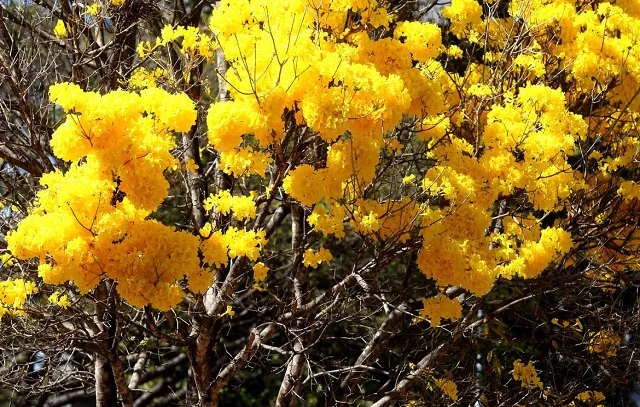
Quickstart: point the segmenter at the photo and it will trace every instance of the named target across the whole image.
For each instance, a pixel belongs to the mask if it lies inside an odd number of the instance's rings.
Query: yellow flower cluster
[[[38,292],[37,288],[33,282],[26,281],[22,279],[11,279],[0,282],[0,317],[6,314],[20,316],[25,314],[23,309],[27,299],[27,296]]]
[[[545,66],[541,58],[541,56],[538,52],[538,54],[529,55],[523,54],[518,55],[513,61],[513,64],[518,67],[520,67],[526,71],[530,72],[533,76],[527,78],[532,79],[543,76],[546,72]]]
[[[155,43],[139,42],[138,49],[141,59],[172,43],[190,63],[214,60],[215,49],[222,49],[230,67],[218,84],[225,83],[230,99],[212,104],[207,113],[207,140],[217,152],[221,170],[271,197],[280,180],[285,201],[292,199],[309,208],[308,224],[320,233],[344,240],[350,232],[383,244],[403,243],[412,237],[422,239],[417,264],[441,288],[455,285],[480,295],[488,291],[497,277],[537,277],[553,262],[572,252],[571,234],[558,225],[542,229],[540,215],[566,209],[569,196],[592,185],[570,163],[581,145],[595,145],[590,155],[605,180],[622,168],[634,164],[639,149],[640,99],[633,96],[640,83],[640,40],[638,32],[640,13],[627,2],[599,3],[587,8],[576,0],[513,0],[502,15],[487,18],[480,1],[454,0],[443,12],[461,46],[445,44],[439,27],[422,21],[390,24],[391,18],[380,0],[240,0],[221,2],[209,19],[212,37],[193,28],[166,26]],[[51,87],[51,100],[64,108],[67,118],[50,140],[56,157],[73,162],[66,173],[56,172],[41,177],[42,190],[28,216],[8,240],[17,258],[41,257],[40,273],[47,282],[58,283],[70,280],[86,291],[106,276],[117,281],[117,288],[133,305],[148,304],[164,308],[178,304],[184,277],[193,292],[202,292],[213,279],[212,273],[199,267],[197,253],[201,249],[205,264],[219,268],[240,255],[256,261],[266,241],[264,231],[232,227],[223,233],[206,223],[199,239],[147,219],[166,196],[168,185],[163,172],[180,166],[170,152],[176,147],[173,132],[187,132],[195,122],[197,112],[187,95],[172,95],[157,87],[156,81],[171,72],[138,68],[127,83],[139,92],[114,91],[102,96],[67,83]],[[257,217],[253,196],[236,196],[233,191],[222,191],[206,198],[205,208],[246,221]],[[459,304],[440,296],[426,301],[424,312],[436,326],[442,318],[457,318]],[[407,150],[419,151],[413,159],[429,164],[399,169],[392,180],[386,179],[380,156],[402,158]],[[483,46],[484,52],[457,74],[445,69],[446,60],[465,57],[467,43]],[[614,98],[594,116],[575,106],[610,92]],[[640,189],[633,180],[625,180],[616,185],[627,206],[640,197]],[[330,252],[305,253],[305,264],[315,268]],[[563,88],[544,86],[544,78],[568,73]],[[281,161],[293,143],[301,159],[289,166]],[[516,43],[506,34],[524,25],[529,28]],[[413,121],[409,131],[393,131],[395,125]],[[56,36],[68,34],[63,21],[58,21]],[[616,138],[612,129],[620,129],[630,137]],[[370,35],[373,29],[386,29],[388,35]],[[158,250],[145,244],[151,235]],[[256,264],[258,277],[267,272]],[[304,148],[315,148],[313,159]],[[185,167],[195,171],[192,160]]]
[[[640,105],[640,100],[631,100],[633,92],[640,84],[640,69],[636,63],[637,59],[640,55],[637,27],[640,22],[640,15],[634,2],[603,2],[591,8],[580,7],[580,2],[572,0],[555,1],[545,0],[516,0],[511,3],[511,15],[524,19],[529,26],[533,28],[534,36],[543,48],[561,57],[560,66],[569,70],[577,84],[577,90],[589,93],[616,78],[613,99],[633,103],[632,109],[637,112]]]
[[[504,224],[513,226],[503,236],[496,233],[486,236],[485,232],[491,225],[491,210],[500,197],[524,192],[534,208],[549,211],[563,204],[570,193],[584,187],[583,182],[575,176],[567,160],[575,148],[575,143],[586,133],[586,125],[580,117],[567,111],[563,92],[544,86],[531,85],[520,88],[518,96],[492,107],[486,117],[486,124],[482,136],[483,150],[480,154],[465,138],[450,135],[447,141],[441,141],[432,150],[433,157],[440,157],[438,165],[427,170],[421,186],[427,193],[444,197],[448,205],[429,214],[431,221],[442,220],[423,231],[424,245],[417,262],[425,274],[435,279],[441,286],[458,285],[479,294],[485,293],[498,275],[508,278],[513,276],[536,277],[553,261],[570,250],[573,245],[569,233],[559,228],[549,228],[539,233],[528,233],[526,225],[514,223],[505,218]],[[524,159],[517,158],[517,154],[524,154]]]
[[[286,192],[304,205],[311,206],[323,198],[325,189],[325,184],[321,182],[322,176],[328,171],[325,169],[317,170],[306,164],[298,166],[295,170],[289,172],[288,176],[283,180],[283,187]]]
[[[451,380],[445,378],[435,379],[436,386],[446,395],[455,402],[458,400],[457,387],[456,383]]]
[[[266,244],[265,232],[262,230],[248,230],[231,227],[224,233],[220,231],[210,232],[212,225],[208,224],[204,227],[208,229],[200,232],[207,238],[201,242],[200,249],[202,250],[205,262],[214,267],[220,267],[228,264],[228,257],[233,258],[245,256],[254,261],[259,257],[262,246]],[[203,290],[193,290],[197,292],[203,292]]]
[[[394,34],[395,38],[399,39],[411,53],[414,60],[425,62],[438,56],[440,52],[441,40],[441,36],[440,29],[435,24],[426,24],[416,21],[411,22],[402,22],[397,25]]]
[[[269,270],[269,269],[263,262],[259,262],[254,265],[253,269],[253,273],[254,279],[258,282],[263,282],[266,278],[268,274]]]
[[[272,161],[268,153],[257,151],[250,147],[246,148],[239,148],[229,152],[222,154],[219,167],[225,173],[234,176],[250,175],[253,174],[264,176],[269,163]]]
[[[605,357],[611,357],[616,356],[621,342],[620,336],[609,330],[601,330],[591,335],[587,348],[589,352],[600,354]]]
[[[520,89],[517,98],[500,106],[494,106],[488,114],[484,135],[486,150],[480,160],[480,165],[487,171],[493,187],[499,193],[507,194],[518,188],[526,189],[535,208],[550,211],[573,190],[579,189],[583,186],[573,173],[566,159],[575,151],[575,142],[585,135],[587,130],[586,124],[580,116],[567,111],[564,95],[560,89],[556,90],[540,85],[530,85]],[[517,160],[515,155],[511,153],[517,150],[524,152],[524,161]]]
[[[480,38],[480,34],[483,30],[483,23],[481,18],[482,14],[482,7],[477,1],[471,0],[453,0],[450,6],[444,9],[442,14],[450,20],[451,28],[451,32],[460,38],[467,38],[473,42],[477,42]]]
[[[542,229],[540,240],[538,242],[528,241],[520,248],[520,259],[524,260],[524,264],[522,269],[517,270],[518,273],[528,278],[536,277],[560,254],[567,253],[573,245],[569,233],[561,229],[553,228]]]
[[[390,200],[382,202],[360,199],[355,202],[355,204],[349,207],[352,217],[351,224],[356,231],[363,234],[369,234],[373,233],[378,239],[384,240],[393,238],[401,242],[406,241],[409,237],[409,233],[413,227],[419,225],[420,221],[419,215],[422,215],[422,209],[416,202],[411,200],[404,196],[400,201]]]
[[[71,306],[71,302],[69,300],[67,295],[65,294],[63,295],[58,291],[53,292],[48,298],[49,302],[62,308],[67,308]]]
[[[314,207],[312,214],[308,216],[307,221],[311,226],[325,235],[325,236],[333,234],[338,238],[345,238],[345,233],[343,221],[346,215],[346,209],[341,205],[335,204],[326,207],[323,205],[319,204]]]
[[[586,391],[579,393],[576,397],[576,399],[585,403],[590,401],[591,400],[596,403],[605,400],[604,394],[602,392],[596,391]]]
[[[571,250],[570,234],[557,227],[531,234],[532,226],[518,223],[507,233],[484,233],[492,222],[491,214],[500,197],[523,193],[536,210],[550,211],[563,206],[568,195],[584,186],[567,161],[588,129],[582,117],[569,112],[563,91],[535,84],[520,87],[515,95],[491,83],[491,64],[506,63],[530,80],[546,75],[548,62],[543,54],[544,42],[533,42],[531,49],[508,58],[501,54],[499,36],[507,30],[510,19],[483,22],[482,7],[474,0],[456,0],[443,12],[451,21],[451,30],[456,36],[477,42],[484,36],[489,47],[484,63],[471,63],[463,76],[449,74],[436,59],[442,52],[459,59],[464,53],[456,45],[443,49],[439,27],[425,22],[399,22],[390,37],[374,40],[366,31],[379,26],[388,27],[389,17],[377,1],[343,0],[316,4],[318,13],[305,13],[309,5],[301,1],[259,1],[223,2],[212,14],[210,28],[230,65],[225,81],[232,100],[212,104],[207,117],[209,143],[221,153],[221,169],[234,176],[257,174],[263,177],[289,124],[282,120],[293,112],[297,125],[307,125],[313,133],[328,142],[325,165],[303,163],[287,170],[282,185],[286,194],[313,210],[308,223],[323,234],[346,237],[347,226],[357,233],[379,239],[405,241],[416,227],[423,226],[423,245],[418,262],[422,271],[443,286],[458,285],[482,295],[498,276],[536,277],[553,261]],[[406,115],[420,118],[418,135],[429,147],[429,157],[437,162],[419,182],[425,195],[444,198],[444,206],[417,205],[412,198],[401,196],[390,199],[362,199],[362,193],[374,179],[382,148],[403,145],[386,132]],[[481,121],[477,141],[455,133],[465,121],[464,108],[451,116],[450,112],[460,102],[459,90],[465,99],[492,101]],[[163,42],[186,30],[166,28]],[[362,20],[353,22],[346,10],[358,12]]]
[[[50,98],[67,111],[66,121],[53,133],[51,144],[56,157],[73,162],[67,172],[56,171],[44,175],[39,182],[43,186],[27,216],[7,238],[10,251],[19,259],[40,257],[39,274],[47,284],[59,284],[70,280],[83,292],[90,290],[102,279],[111,278],[117,282],[117,290],[130,304],[140,307],[150,304],[159,309],[167,309],[179,303],[184,295],[180,283],[184,278],[202,279],[198,256],[199,239],[185,232],[179,232],[147,217],[164,200],[169,186],[162,173],[174,165],[175,161],[169,151],[175,147],[173,131],[188,131],[195,121],[196,113],[193,104],[186,95],[173,95],[155,87],[136,93],[115,91],[102,96],[96,93],[85,92],[75,85],[64,83],[50,87]]]
[[[479,44],[485,48],[482,61],[470,64],[463,76],[456,80],[468,95],[481,95],[488,99],[506,101],[522,94],[524,83],[538,83],[552,72],[567,72],[564,93],[556,89],[557,97],[537,99],[544,112],[560,112],[560,95],[575,107],[583,100],[607,99],[607,103],[585,110],[585,121],[590,123],[589,130],[576,118],[572,118],[576,131],[573,135],[582,139],[586,134],[599,141],[599,147],[590,153],[589,157],[597,160],[603,180],[609,178],[620,168],[631,166],[640,146],[640,142],[635,135],[640,117],[640,100],[637,96],[637,90],[640,86],[640,44],[637,28],[640,23],[640,15],[636,1],[596,1],[588,7],[578,0],[514,0],[509,3],[508,14],[498,17],[494,14],[485,20],[480,3],[472,0],[453,0],[450,7],[444,9],[443,13],[451,22],[451,30],[456,36]],[[524,160],[515,160],[537,172],[535,191],[531,191],[537,208],[548,210],[559,199],[579,186],[579,182],[570,179],[570,167],[560,160],[552,160],[551,166],[541,165],[533,156],[529,157],[523,145],[516,148],[524,154]],[[529,120],[521,114],[510,120],[495,121],[517,144],[524,129],[533,128],[541,136],[548,136],[555,125],[554,120]],[[626,199],[633,200],[640,196],[634,181],[622,179],[618,193]],[[531,175],[520,170],[512,171],[513,163],[501,158],[505,169],[502,174],[514,173],[512,183],[517,184],[515,176],[524,175],[520,180],[526,182],[532,181]],[[496,85],[495,75],[512,78],[501,87]],[[528,27],[515,35],[506,34],[517,27]],[[573,150],[561,148],[560,153],[571,155]],[[521,35],[527,40],[513,41]],[[621,139],[620,134],[635,134]],[[494,165],[498,165],[500,161],[493,156]],[[540,143],[541,150],[546,149],[545,143]],[[563,131],[568,127],[561,123]],[[497,182],[505,182],[502,176]],[[544,182],[553,179],[551,184]]]
[[[208,239],[201,241],[200,247],[203,253],[205,262],[215,267],[220,267],[226,265],[228,262],[228,245],[226,237],[221,231],[216,231],[212,233],[211,232],[212,225],[208,222],[200,232]]]
[[[201,34],[197,27],[187,27],[181,26],[173,27],[167,24],[161,31],[161,37],[156,40],[156,44],[153,47],[149,41],[143,41],[139,42],[137,50],[140,58],[144,58],[157,48],[166,46],[168,43],[172,43],[181,40],[179,51],[185,54],[192,56],[201,56],[210,59],[215,55],[215,48],[214,43],[209,36]],[[125,0],[117,0],[122,3]]]
[[[169,151],[176,146],[171,131],[188,131],[195,122],[196,111],[188,96],[183,94],[173,95],[157,88],[144,89],[138,93],[115,91],[102,96],[92,92],[84,92],[76,85],[63,83],[52,86],[50,90],[51,100],[62,106],[68,113],[67,120],[52,134],[51,145],[55,155],[63,160],[76,161],[87,156],[87,164],[73,169],[65,178],[76,175],[79,182],[87,182],[95,178],[96,182],[111,183],[116,180],[119,188],[135,206],[153,211],[162,201],[169,186],[163,175],[164,170],[173,166],[175,162]],[[57,173],[42,180],[43,186],[50,182],[61,182],[62,174]],[[105,184],[101,188],[103,203],[111,198],[104,188],[110,188]],[[40,202],[45,206],[50,203]]]
[[[54,35],[58,38],[62,39],[68,36],[67,26],[63,20],[59,19],[56,24],[53,30]]]
[[[440,326],[442,319],[458,320],[462,315],[462,308],[460,302],[454,299],[450,299],[445,295],[440,294],[434,297],[422,299],[423,307],[420,311],[420,318],[425,319],[429,319],[432,327]]]
[[[11,254],[11,253],[8,252],[1,255],[0,256],[0,267],[5,268],[3,269],[8,269],[14,265],[15,261],[15,260]]]
[[[521,382],[521,386],[529,389],[537,387],[542,391],[543,385],[540,380],[534,367],[530,362],[525,365],[519,358],[518,360],[514,361],[513,366],[514,367],[513,374],[514,379]]]
[[[619,189],[617,191],[619,195],[623,196],[625,200],[630,201],[636,199],[640,199],[640,185],[632,181],[623,181],[620,185]]]
[[[251,196],[232,196],[230,192],[226,190],[222,190],[216,194],[211,194],[204,202],[204,209],[211,212],[212,208],[216,212],[227,216],[231,211],[238,220],[249,220],[256,217],[256,205]]]
[[[317,268],[320,263],[325,262],[330,262],[333,258],[331,253],[327,248],[322,247],[316,252],[310,248],[305,251],[303,258],[303,264],[308,267]]]
[[[224,235],[229,251],[229,257],[233,258],[245,256],[254,262],[259,257],[261,248],[266,244],[265,232],[262,230],[246,230],[238,229],[234,227],[230,227]]]
[[[86,11],[82,14],[87,14],[93,16],[97,16],[100,10],[101,6],[99,3],[95,3],[86,7]]]
[[[221,152],[226,163],[236,163],[235,156],[250,148],[266,148],[284,138],[283,111],[294,110],[298,124],[306,124],[324,140],[334,141],[347,132],[351,134],[351,140],[343,140],[331,146],[326,168],[313,168],[305,164],[289,172],[284,184],[285,192],[309,207],[325,198],[327,202],[343,195],[343,188],[353,174],[358,185],[371,182],[378,162],[384,126],[398,122],[404,113],[421,113],[428,104],[439,106],[440,112],[447,109],[443,100],[453,96],[449,85],[431,83],[411,61],[432,61],[438,56],[441,42],[440,30],[434,25],[426,23],[401,23],[394,37],[374,41],[362,30],[388,25],[389,17],[385,9],[375,0],[359,1],[346,0],[314,3],[318,13],[308,13],[309,4],[303,1],[259,1],[224,2],[213,11],[210,27],[231,66],[225,79],[232,100],[211,105],[207,118],[209,142]],[[231,171],[232,165],[223,165],[226,171],[238,175],[243,172],[265,174],[262,168],[252,169],[256,164],[268,161],[266,156]],[[349,18],[355,11],[360,17],[357,22]]]
[[[157,80],[165,75],[165,71],[161,68],[157,68],[151,71],[150,71],[143,67],[139,67],[133,72],[127,82],[128,87],[131,89],[139,89],[152,88],[157,86]]]

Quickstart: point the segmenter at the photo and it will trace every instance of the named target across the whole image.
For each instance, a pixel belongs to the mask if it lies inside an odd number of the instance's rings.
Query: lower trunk
[[[99,407],[117,407],[118,405],[117,390],[115,381],[110,364],[108,362],[102,355],[96,354],[95,363],[95,384],[96,406]]]
[[[203,407],[213,407],[217,406],[217,397],[212,397],[210,389],[214,376],[213,370],[216,363],[215,351],[216,335],[222,325],[220,321],[215,321],[210,318],[204,317],[199,322],[199,328],[200,332],[196,341],[187,348],[187,354],[190,361],[190,365],[188,383],[190,387],[188,391],[188,399],[189,405]]]

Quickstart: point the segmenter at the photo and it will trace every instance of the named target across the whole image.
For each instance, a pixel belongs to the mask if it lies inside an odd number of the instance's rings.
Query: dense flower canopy
[[[230,100],[212,104],[207,115],[209,145],[221,153],[221,169],[236,178],[256,174],[263,178],[255,193],[281,186],[283,192],[312,210],[308,223],[324,234],[344,238],[347,230],[380,240],[405,239],[420,232],[423,244],[417,262],[423,272],[441,287],[459,286],[481,295],[489,290],[496,277],[536,277],[553,261],[570,252],[573,245],[570,234],[560,226],[541,228],[540,215],[565,208],[569,196],[590,187],[582,171],[571,166],[578,146],[599,139],[590,154],[598,160],[600,177],[610,177],[618,168],[632,164],[638,141],[632,129],[638,119],[640,99],[629,90],[638,88],[638,9],[634,2],[587,9],[572,1],[512,2],[507,17],[484,22],[476,1],[456,0],[444,12],[456,37],[488,45],[482,60],[468,65],[464,74],[447,74],[445,64],[462,52],[457,46],[443,47],[440,29],[432,23],[408,22],[394,24],[394,16],[374,0],[355,2],[222,2],[209,21],[213,38],[194,29],[165,27],[156,43],[138,47],[143,57],[180,39],[182,53],[211,60],[217,48],[223,50],[231,68],[223,79],[228,87]],[[198,238],[148,218],[168,194],[165,172],[179,167],[172,153],[175,132],[187,132],[195,124],[196,110],[186,94],[169,94],[147,81],[136,80],[137,91],[120,90],[101,95],[64,83],[50,88],[51,99],[65,110],[68,116],[50,140],[56,157],[73,162],[67,171],[47,174],[41,179],[42,191],[18,229],[8,237],[11,251],[19,258],[40,257],[40,276],[51,285],[71,280],[85,293],[105,277],[117,280],[119,293],[137,307],[150,303],[161,310],[178,305],[183,294],[180,282],[185,276],[193,292],[203,292],[212,281],[211,266],[227,264],[226,249],[230,258],[245,255],[257,261],[264,237],[238,227],[208,235]],[[405,118],[415,118],[418,138],[433,166],[409,169],[407,187],[386,197],[372,192],[382,153],[401,154],[409,146],[393,128]],[[302,163],[284,173],[274,173],[274,162],[283,159],[275,147],[303,125],[320,138],[327,160],[319,165]],[[224,190],[207,198],[205,209],[247,221],[256,217],[255,195],[235,196]],[[611,104],[604,108],[609,118],[571,113],[567,106],[603,87],[612,88]],[[531,43],[510,54],[503,53],[502,34],[516,19],[533,27]],[[565,70],[573,87],[568,93],[540,81],[558,70]],[[498,88],[489,72],[512,74],[517,86]],[[476,134],[463,131],[474,109],[484,108]],[[621,180],[620,193],[630,200],[639,195],[637,184]],[[495,211],[509,197],[523,201],[518,209]],[[378,38],[369,34],[378,28],[392,31],[394,35]],[[331,255],[305,260],[309,265],[330,259]],[[359,21],[344,17],[358,9]],[[204,252],[205,265],[198,258],[198,247]],[[623,125],[630,133],[611,130]],[[497,213],[502,227],[494,227]]]
[[[206,27],[188,26],[191,15],[173,19],[187,25],[158,25],[153,35],[134,35],[127,47],[132,63],[104,84],[94,86],[93,78],[72,79],[48,87],[52,121],[48,170],[30,180],[38,187],[22,214],[12,207],[16,222],[6,237],[8,252],[0,256],[2,270],[24,266],[25,272],[0,282],[0,316],[27,316],[31,297],[67,316],[88,302],[107,302],[97,294],[101,287],[114,287],[109,299],[148,319],[144,335],[172,338],[154,324],[171,323],[178,346],[189,347],[191,368],[211,394],[222,391],[235,367],[248,362],[266,343],[284,325],[288,335],[315,318],[341,320],[334,308],[350,284],[359,287],[375,329],[356,365],[370,368],[379,355],[364,354],[402,314],[431,333],[456,323],[450,337],[457,340],[484,322],[479,309],[491,308],[491,295],[508,297],[501,283],[516,284],[555,272],[594,282],[602,293],[614,291],[625,273],[640,266],[638,158],[640,144],[640,0],[453,0],[441,12],[447,22],[408,21],[383,0],[222,0],[212,9]],[[619,327],[591,322],[581,315],[563,315],[560,307],[540,325],[577,339],[586,354],[598,361],[619,357],[625,340]],[[246,343],[217,377],[205,367],[214,357],[197,360],[220,340],[221,321],[275,312],[270,323],[246,323],[252,327]],[[504,358],[517,391],[546,392],[545,374],[526,351]],[[125,22],[130,0],[83,4],[82,25]],[[465,397],[464,384],[447,371],[429,375],[428,385],[454,402]],[[78,44],[79,23],[64,13],[52,24],[50,39],[61,46]],[[293,361],[313,346],[311,336],[297,335],[282,353]],[[584,385],[570,399],[597,403],[606,396]],[[405,288],[392,299],[390,286],[403,279]],[[427,368],[407,365],[413,380]],[[374,314],[382,309],[386,319],[379,327]],[[345,306],[342,311],[356,315],[368,313]],[[343,403],[353,396],[341,384]],[[407,288],[419,277],[421,292]],[[87,56],[102,52],[88,47]],[[406,394],[404,388],[386,394]]]

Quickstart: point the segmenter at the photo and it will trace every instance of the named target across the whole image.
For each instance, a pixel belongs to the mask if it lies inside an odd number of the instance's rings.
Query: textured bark
[[[305,247],[304,222],[304,209],[298,204],[292,204],[292,243],[293,259],[292,274],[294,277],[294,292],[296,304],[295,305],[296,309],[300,308],[306,300],[308,296],[309,286],[308,269],[302,265],[302,259]],[[301,375],[304,362],[304,357],[303,353],[304,347],[303,336],[300,334],[296,334],[293,340],[293,355],[290,359],[276,399],[275,407],[289,407],[295,405],[296,389],[300,384]],[[304,320],[300,319],[295,323],[299,331],[304,330]]]
[[[114,378],[119,396],[123,407],[133,407],[133,398],[126,381],[123,367],[121,362],[115,352],[111,356],[111,368]]]
[[[206,184],[201,167],[202,166],[199,151],[199,138],[197,134],[198,123],[195,124],[189,133],[182,133],[182,145],[184,149],[184,161],[192,160],[198,168],[194,171],[187,170],[186,180],[190,202],[193,226],[195,231],[201,230],[205,223],[205,212],[202,203],[204,201],[206,192]]]
[[[115,293],[109,292],[115,288],[109,282],[105,280],[98,285],[95,291],[97,311],[94,319],[100,335],[103,339],[98,344],[98,350],[94,352],[95,361],[94,365],[95,371],[96,405],[99,407],[110,407],[118,405],[118,392],[117,385],[109,358],[107,355],[115,349],[117,344],[116,331],[117,319],[114,298]]]
[[[117,407],[117,389],[111,368],[106,358],[101,355],[96,355],[95,360],[95,387],[96,407]]]
[[[148,359],[149,354],[146,352],[142,352],[139,357],[138,360],[134,366],[133,372],[130,379],[129,384],[129,388],[133,390],[137,388]]]
[[[217,101],[224,101],[229,99],[228,94],[226,80],[225,82],[226,73],[229,67],[228,63],[226,60],[224,53],[221,49],[216,49],[216,61],[218,77],[218,90]]]
[[[94,352],[95,362],[94,364],[95,374],[96,403],[97,407],[113,407],[117,406],[117,388],[114,376],[108,358],[99,352]],[[111,345],[113,345],[113,333],[115,333],[115,319],[112,314],[109,291],[106,281],[102,281],[98,286],[95,291],[97,311],[94,320],[99,331],[96,333],[104,338],[98,346],[105,353],[109,352]]]
[[[213,379],[213,368],[215,364],[213,347],[211,345],[214,320],[210,317],[204,316],[200,321],[197,328],[199,333],[195,342],[186,350],[190,361],[190,374],[191,378],[190,385],[194,388],[189,391],[189,398],[191,405],[208,406],[212,405],[208,389]]]

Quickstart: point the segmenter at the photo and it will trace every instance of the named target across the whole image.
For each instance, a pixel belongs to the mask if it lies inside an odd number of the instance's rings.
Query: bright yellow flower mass
[[[443,11],[455,36],[486,45],[486,54],[459,74],[449,74],[440,57],[461,58],[465,52],[456,45],[444,45],[440,27],[429,23],[401,22],[383,39],[369,34],[375,29],[390,29],[393,18],[377,0],[320,2],[296,1],[224,1],[212,12],[209,35],[194,28],[165,26],[157,40],[140,42],[138,48],[141,59],[174,42],[182,56],[212,62],[217,48],[223,50],[230,66],[224,79],[230,99],[211,104],[206,116],[208,147],[217,152],[217,167],[249,188],[245,194],[223,190],[210,194],[203,203],[208,216],[232,214],[235,222],[222,232],[207,222],[198,237],[150,218],[170,190],[165,173],[177,167],[175,132],[188,132],[197,120],[195,105],[185,93],[170,94],[157,82],[169,72],[139,68],[126,83],[133,91],[115,90],[102,95],[65,82],[51,87],[50,96],[68,115],[50,139],[55,156],[71,163],[68,170],[44,174],[37,198],[20,226],[6,238],[17,259],[40,258],[39,275],[49,285],[71,281],[84,293],[106,277],[117,281],[117,291],[133,306],[175,307],[185,295],[184,287],[201,294],[213,280],[213,270],[240,256],[256,262],[267,242],[265,231],[250,226],[259,208],[254,197],[265,190],[306,207],[308,224],[317,232],[340,239],[355,235],[381,243],[421,239],[417,265],[438,287],[459,286],[480,296],[490,290],[496,278],[536,277],[555,261],[570,253],[574,245],[571,234],[560,225],[543,227],[543,214],[566,209],[568,197],[588,187],[581,172],[572,167],[571,158],[595,126],[574,110],[575,96],[536,80],[565,69],[579,92],[590,92],[597,84],[617,79],[610,112],[632,128],[638,121],[640,100],[628,92],[640,84],[638,26],[638,11],[630,6],[604,3],[591,10],[569,0],[512,1],[508,15],[484,22],[482,8],[475,0],[455,0]],[[636,136],[614,141],[603,122],[607,157],[593,155],[604,177],[632,162],[640,145]],[[400,175],[380,188],[382,155],[401,154],[404,148],[422,148],[429,165]],[[510,56],[503,53],[501,35],[517,17],[532,27],[532,44]],[[425,300],[423,314],[434,324],[461,316],[458,303],[439,297]],[[303,160],[278,170],[292,135],[299,136],[308,152],[315,147],[319,161]],[[304,253],[304,264],[314,268],[332,257],[326,249]],[[492,78],[491,71],[517,74],[515,86],[505,89]],[[640,196],[636,183],[621,182],[618,193],[630,202]],[[408,142],[394,126],[413,118],[413,140]],[[59,38],[68,34],[61,19],[54,30]],[[258,282],[267,274],[259,262],[254,269]],[[469,133],[470,119],[480,107],[484,109]],[[521,206],[499,212],[509,199]],[[360,20],[347,18],[354,9]],[[188,162],[189,171],[197,170],[193,161]]]

